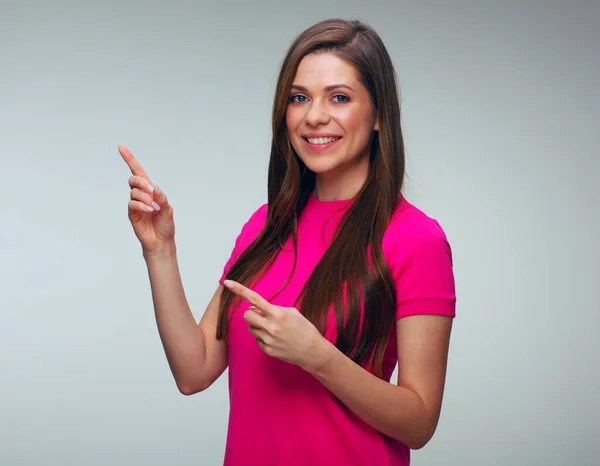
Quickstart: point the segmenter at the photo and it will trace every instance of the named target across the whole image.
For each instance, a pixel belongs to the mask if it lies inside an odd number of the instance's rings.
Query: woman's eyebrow
[[[325,92],[329,92],[335,89],[341,88],[345,88],[350,90],[354,92],[354,89],[353,89],[349,86],[345,84],[335,84],[327,86],[324,89]],[[307,88],[303,86],[295,84],[292,84],[292,89],[298,90],[304,92],[308,92]]]

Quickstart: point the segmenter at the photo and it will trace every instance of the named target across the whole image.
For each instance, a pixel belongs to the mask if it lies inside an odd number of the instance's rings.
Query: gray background
[[[453,247],[459,304],[453,335],[443,412],[437,434],[425,449],[414,453],[414,465],[598,465],[599,420],[598,332],[600,308],[598,172],[600,2],[330,1],[221,3],[217,5],[194,2],[0,2],[0,194],[0,464],[13,465],[217,465],[223,460],[228,406],[226,374],[206,392],[189,398],[177,393],[155,327],[147,275],[140,248],[126,216],[129,171],[116,150],[119,143],[129,147],[174,204],[181,271],[188,298],[198,320],[213,292],[240,226],[266,198],[266,176],[270,138],[270,112],[278,64],[290,42],[303,29],[327,17],[360,18],[375,27],[387,45],[399,75],[408,158],[407,195],[411,201],[441,222]]]

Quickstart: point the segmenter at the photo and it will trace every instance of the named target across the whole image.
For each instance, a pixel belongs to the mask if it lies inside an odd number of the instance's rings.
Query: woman
[[[147,262],[159,332],[176,382],[182,394],[193,394],[206,389],[229,367],[230,413],[225,465],[409,465],[409,450],[423,447],[434,434],[440,414],[452,320],[455,315],[455,297],[450,246],[439,224],[409,203],[401,194],[405,163],[394,69],[382,41],[370,27],[356,21],[327,20],[304,31],[290,47],[280,70],[273,111],[273,134],[268,183],[268,203],[258,209],[242,228],[216,291],[198,325],[186,301],[177,265],[172,206],[125,147],[118,148],[131,169],[129,215]],[[400,371],[396,385],[388,382],[397,362]]]

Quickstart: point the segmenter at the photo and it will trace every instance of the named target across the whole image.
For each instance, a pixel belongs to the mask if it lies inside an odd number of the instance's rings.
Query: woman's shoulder
[[[404,197],[402,197],[393,213],[383,238],[383,246],[384,250],[392,250],[397,252],[398,249],[408,252],[412,252],[424,248],[437,247],[441,246],[445,248],[449,247],[445,231],[438,221],[410,202]]]
[[[261,231],[266,221],[267,215],[267,204],[263,204],[251,214],[249,218],[243,223],[242,227],[237,236],[230,261],[236,260],[247,247],[251,244]],[[229,267],[232,263],[228,263]]]
[[[257,236],[263,228],[267,218],[268,208],[268,204],[265,203],[253,211],[248,219],[243,226],[241,234],[244,236],[249,236],[253,238]]]
[[[268,212],[268,204],[264,203],[253,212],[249,219],[247,223],[254,225],[255,224],[260,224],[261,229],[266,220]]]

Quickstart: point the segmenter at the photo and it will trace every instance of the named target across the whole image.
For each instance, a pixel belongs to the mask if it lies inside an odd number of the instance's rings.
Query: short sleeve
[[[267,215],[267,204],[263,204],[259,209],[255,211],[249,219],[243,226],[235,241],[234,247],[229,257],[224,266],[222,274],[219,283],[222,284],[233,265],[245,250],[259,234],[265,223]]]
[[[440,315],[455,317],[456,298],[451,247],[442,228],[436,220],[421,216],[409,222],[403,222],[391,229],[384,253],[396,287],[396,319],[414,315]]]

